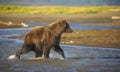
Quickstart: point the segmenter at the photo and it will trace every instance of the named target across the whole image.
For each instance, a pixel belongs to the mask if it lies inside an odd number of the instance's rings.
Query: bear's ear
[[[62,24],[66,23],[66,22],[65,18],[64,20],[57,20],[58,25],[59,24]]]
[[[60,25],[61,27],[65,27],[66,25],[66,20],[59,20],[57,21],[58,25]]]
[[[64,21],[61,20],[57,20],[57,24],[60,24]]]
[[[66,22],[66,19],[63,19],[64,22]]]
[[[65,21],[66,23],[66,19],[61,19],[63,20],[59,20],[64,23]]]
[[[57,24],[55,23],[53,23],[49,25],[52,30],[55,29]]]

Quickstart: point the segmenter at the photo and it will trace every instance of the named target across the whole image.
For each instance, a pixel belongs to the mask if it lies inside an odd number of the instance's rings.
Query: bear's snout
[[[70,28],[66,29],[65,33],[72,33],[74,31]]]

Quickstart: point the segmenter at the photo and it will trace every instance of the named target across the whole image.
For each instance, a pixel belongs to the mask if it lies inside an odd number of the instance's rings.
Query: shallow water
[[[23,42],[23,40],[19,39],[10,39],[6,38],[6,37],[19,35],[24,34],[32,28],[9,28],[5,29],[0,29],[0,72],[120,72],[120,49],[108,48],[91,47],[83,46],[77,46],[65,45],[61,45],[61,46],[65,53],[66,59],[64,60],[60,60],[60,56],[55,52],[51,50],[51,52],[50,57],[53,59],[45,59],[47,60],[41,59],[36,59],[35,60],[34,55],[35,57],[34,52],[30,52],[21,56],[21,60],[8,60],[7,58],[12,55],[19,49],[20,49]],[[82,23],[70,23],[72,28],[78,30],[86,29],[87,27],[84,28],[81,24]],[[30,27],[32,27],[37,25],[39,24],[31,24]],[[98,28],[103,29],[107,29],[107,28],[101,27]],[[95,29],[91,27],[90,27],[88,28],[90,29]],[[116,28],[117,27],[112,27],[112,29]],[[109,28],[108,29],[111,29],[111,27],[107,27]],[[96,29],[96,27],[94,28]]]
[[[23,43],[22,41],[10,40],[4,40],[7,41],[0,45],[0,72],[9,72],[7,71],[16,72],[49,72],[81,72],[79,71],[88,72],[102,72],[106,71],[111,72],[119,72],[120,70],[120,49],[106,48],[93,47],[79,46],[61,45],[61,46],[65,53],[66,59],[64,60],[60,60],[60,56],[56,53],[57,52],[51,51],[51,55],[50,55],[52,59],[40,60],[42,59],[34,59],[34,53],[32,52],[30,52],[21,56],[21,60],[10,60],[6,59],[11,55],[16,53],[15,52],[19,49],[20,49],[22,43]]]

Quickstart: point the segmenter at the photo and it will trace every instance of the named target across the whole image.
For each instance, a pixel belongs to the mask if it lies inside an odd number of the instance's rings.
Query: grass
[[[41,14],[39,15],[44,14],[87,14],[96,13],[107,12],[112,10],[112,11],[116,9],[117,10],[119,10],[120,8],[120,6],[93,6],[87,7],[89,6],[84,7],[76,6],[11,6],[7,5],[9,6],[1,5],[0,6],[0,13],[3,14]]]

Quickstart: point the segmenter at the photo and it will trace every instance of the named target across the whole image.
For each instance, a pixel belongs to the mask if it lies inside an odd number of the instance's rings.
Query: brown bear
[[[21,49],[17,51],[15,56],[19,59],[20,59],[21,54],[28,53],[26,52],[34,51],[37,59],[37,57],[40,57],[45,58],[49,58],[49,55],[51,48],[55,51],[59,53],[62,57],[64,60],[65,56],[64,53],[60,46],[59,45],[62,33],[70,33],[74,31],[69,27],[69,24],[65,21],[67,20],[56,20],[58,21],[54,22],[47,26],[39,26],[35,27],[28,32],[25,36],[24,38],[24,42]]]

